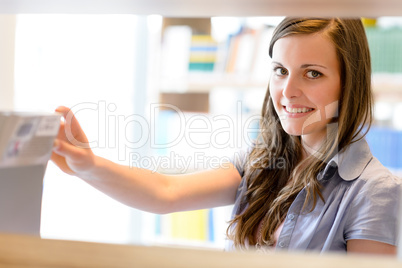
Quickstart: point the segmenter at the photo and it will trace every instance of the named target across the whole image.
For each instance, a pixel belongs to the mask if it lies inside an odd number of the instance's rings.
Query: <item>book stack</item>
[[[222,70],[225,73],[247,78],[255,83],[264,83],[268,81],[271,69],[271,60],[268,54],[268,50],[273,31],[273,27],[266,26],[258,29],[252,29],[244,28],[236,34],[229,36],[224,58],[225,58]]]
[[[210,35],[192,35],[191,40],[190,52],[189,65],[189,71],[195,71],[210,72],[214,70],[215,61],[216,61],[217,44]]]

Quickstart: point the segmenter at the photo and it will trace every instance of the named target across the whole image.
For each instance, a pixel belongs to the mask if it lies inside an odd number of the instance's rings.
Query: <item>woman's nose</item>
[[[284,83],[283,92],[282,90],[282,95],[288,99],[294,98],[298,97],[302,95],[302,91],[300,87],[300,83],[298,82],[297,78],[292,76],[293,75],[289,75],[287,78],[286,83]]]

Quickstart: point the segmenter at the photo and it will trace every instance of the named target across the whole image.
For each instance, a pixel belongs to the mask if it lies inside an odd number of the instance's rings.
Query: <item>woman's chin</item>
[[[282,127],[287,134],[293,136],[300,136],[302,135],[302,131],[301,128],[297,128],[290,126],[286,126],[282,125]]]

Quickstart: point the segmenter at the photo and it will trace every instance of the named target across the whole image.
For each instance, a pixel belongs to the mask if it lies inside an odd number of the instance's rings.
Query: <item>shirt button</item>
[[[278,246],[279,244],[279,247],[283,248],[285,245],[286,244],[282,241],[280,242],[279,242]]]
[[[296,217],[295,216],[294,214],[290,214],[289,216],[288,214],[288,219],[291,220],[292,220]]]

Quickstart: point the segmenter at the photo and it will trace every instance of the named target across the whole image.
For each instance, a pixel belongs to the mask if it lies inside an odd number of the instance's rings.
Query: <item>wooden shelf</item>
[[[217,267],[264,267],[269,268],[278,267],[322,268],[320,267],[333,268],[342,267],[346,268],[357,267],[374,268],[383,267],[401,267],[401,263],[396,258],[388,257],[378,257],[367,255],[359,256],[336,254],[300,254],[279,252],[268,254],[261,254],[253,252],[226,252],[214,250],[167,247],[146,246],[133,246],[54,240],[50,240],[18,235],[0,234],[0,267],[109,267],[184,267],[206,267],[210,268]]]
[[[384,16],[395,16],[402,15],[402,1],[398,0],[325,0],[326,1],[317,0],[203,0],[100,0],[0,0],[0,13],[5,14],[59,13],[100,14],[158,14],[169,17],[199,17],[222,16],[281,16],[285,15],[292,16],[365,16],[369,17]]]

